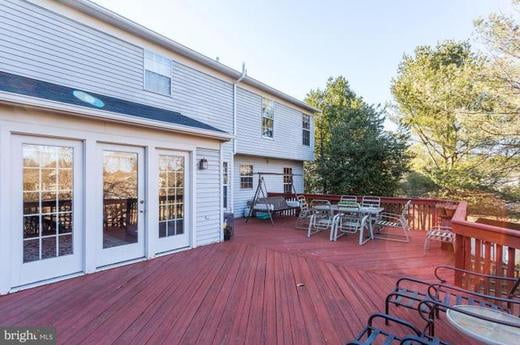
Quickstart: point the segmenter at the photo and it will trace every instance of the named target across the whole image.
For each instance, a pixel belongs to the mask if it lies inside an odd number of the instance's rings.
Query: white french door
[[[83,147],[82,142],[36,137],[13,135],[12,140],[12,208],[13,226],[12,230],[13,252],[12,286],[19,286],[80,272],[83,270],[83,161]]]
[[[158,200],[159,209],[158,224],[156,231],[156,252],[158,253],[188,247],[190,238],[188,217],[187,213],[189,201],[187,191],[188,191],[190,171],[189,156],[187,153],[162,150],[158,150]]]
[[[99,209],[100,219],[98,232],[99,236],[98,247],[100,251],[98,258],[98,267],[145,257],[144,210],[145,212],[144,153],[144,148],[119,145],[100,144],[98,154],[99,163],[98,170],[100,174],[99,183],[99,202],[101,207]]]

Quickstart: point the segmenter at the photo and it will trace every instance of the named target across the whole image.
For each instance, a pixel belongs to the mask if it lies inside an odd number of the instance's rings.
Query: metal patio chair
[[[520,300],[518,293],[520,282],[520,278],[516,278],[488,275],[456,268],[449,266],[442,265],[435,268],[434,274],[438,282],[434,283],[428,282],[410,277],[404,277],[397,280],[394,290],[386,297],[385,304],[385,313],[390,314],[390,305],[416,310],[423,316],[427,314],[428,318],[425,330],[429,329],[430,335],[434,335],[434,319],[439,317],[440,313],[456,305],[477,305],[506,312],[518,316],[520,313]],[[466,275],[471,275],[482,282],[481,285],[495,290],[505,285],[510,286],[509,290],[504,294],[494,295],[486,294],[478,291],[468,290],[448,284],[446,279],[439,274],[440,270],[447,270]],[[431,301],[435,303],[422,303]],[[479,286],[478,290],[482,290]]]
[[[455,251],[455,235],[451,227],[438,225],[432,228],[427,232],[424,243],[424,252],[426,255],[426,250],[430,248],[431,241],[438,241],[442,243],[450,243]]]
[[[375,239],[380,239],[396,241],[401,242],[410,242],[410,231],[408,219],[408,215],[411,202],[411,200],[408,200],[405,205],[401,213],[399,214],[387,212],[382,212],[376,220],[375,225],[377,228],[374,235]],[[401,234],[390,233],[393,230],[397,230],[401,232]]]
[[[377,197],[367,196],[363,196],[361,204],[362,207],[377,207],[377,208],[381,207],[381,198]]]
[[[340,207],[340,212],[334,216],[333,223],[333,229],[331,232],[330,240],[335,241],[339,238],[347,234],[352,234],[359,233],[359,245],[363,245],[370,240],[374,238],[374,236],[370,229],[368,225],[369,217],[368,215],[362,216],[362,214],[358,212],[348,212],[342,213]],[[366,232],[370,233],[368,237],[366,237]]]
[[[298,195],[297,198],[298,203],[300,208],[297,217],[295,227],[298,229],[302,229],[307,230],[310,222],[311,214],[309,206],[306,199],[303,195]]]
[[[308,227],[307,237],[324,230],[328,230],[332,231],[333,219],[333,212],[331,203],[327,200],[320,200],[316,199],[311,201],[310,208],[311,215]]]
[[[343,202],[350,202],[357,203],[357,198],[356,196],[342,195],[340,198],[340,203]]]
[[[450,344],[441,340],[424,334],[414,326],[407,321],[382,313],[375,313],[370,316],[368,320],[367,325],[355,339],[345,344],[348,345],[369,345],[376,344],[391,345],[395,344],[408,345],[448,345]],[[401,333],[407,333],[403,336],[399,335],[389,327],[382,328],[373,325],[376,319],[383,319],[387,325],[389,320],[400,325],[405,331],[401,330]]]

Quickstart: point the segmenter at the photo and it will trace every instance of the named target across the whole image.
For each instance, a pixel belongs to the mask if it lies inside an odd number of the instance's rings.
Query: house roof
[[[58,0],[62,3],[93,17],[154,43],[162,46],[178,54],[226,75],[234,79],[239,79],[243,73],[219,62],[158,33],[101,6],[89,0]],[[251,77],[247,75],[241,82],[277,97],[289,103],[299,107],[311,113],[316,113],[321,111],[300,100]]]
[[[174,125],[181,129],[193,129],[186,131],[195,133],[202,130],[206,133],[214,133],[214,136],[229,139],[230,135],[226,132],[207,124],[170,110],[159,108],[108,96],[86,91],[22,76],[0,71],[0,92],[21,95],[33,98],[55,102],[62,104],[71,105],[77,108],[94,109],[100,112],[105,112],[113,114],[122,115],[129,120],[136,119],[143,119],[151,121],[159,128],[162,124],[167,128],[173,129],[169,125]]]

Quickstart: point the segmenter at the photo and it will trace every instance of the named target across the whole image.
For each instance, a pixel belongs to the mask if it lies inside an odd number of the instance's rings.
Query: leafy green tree
[[[486,81],[487,91],[499,100],[493,115],[498,121],[480,121],[484,125],[483,130],[497,136],[503,136],[502,145],[510,150],[515,150],[517,154],[520,153],[520,0],[513,0],[513,10],[512,15],[492,14],[485,18],[480,18],[475,21],[475,25],[478,39],[483,43],[486,48],[484,52],[489,62],[483,73]]]
[[[319,89],[310,91],[307,97],[307,102],[321,110],[321,114],[316,117],[315,126],[315,161],[306,165],[307,190],[312,191],[319,191],[324,193],[343,194],[351,194],[392,195],[396,192],[401,178],[407,170],[410,157],[407,151],[407,135],[402,133],[392,133],[384,131],[383,127],[384,117],[384,110],[366,103],[352,91],[346,79],[342,76],[335,78],[330,78],[324,90]]]
[[[501,184],[514,168],[518,168],[518,151],[512,148],[501,130],[507,127],[502,113],[497,111],[503,103],[498,94],[490,91],[490,84],[483,72],[487,70],[488,60],[473,53],[468,42],[445,41],[435,47],[425,46],[417,47],[413,56],[405,56],[399,67],[397,76],[392,82],[392,92],[397,103],[401,123],[410,129],[414,139],[418,140],[428,160],[424,164],[424,172],[447,194],[456,194],[469,189],[491,190]]]

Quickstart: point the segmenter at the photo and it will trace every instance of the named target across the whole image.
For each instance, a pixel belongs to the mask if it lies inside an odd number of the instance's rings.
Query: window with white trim
[[[292,168],[288,168],[284,167],[283,170],[283,185],[284,193],[292,193],[293,191],[293,175]]]
[[[310,116],[306,114],[302,114],[302,144],[306,146],[310,146],[310,137],[311,121]]]
[[[223,164],[222,168],[223,180],[223,207],[224,209],[228,209],[228,204],[229,200],[228,196],[229,190],[229,162],[225,161],[221,164]]]
[[[165,95],[171,95],[171,83],[172,65],[172,61],[166,57],[144,49],[144,89],[153,92]]]
[[[274,116],[274,101],[262,97],[262,136],[268,138],[273,138]]]
[[[240,166],[240,188],[243,189],[252,189],[253,187],[253,165],[245,164],[241,165]]]

